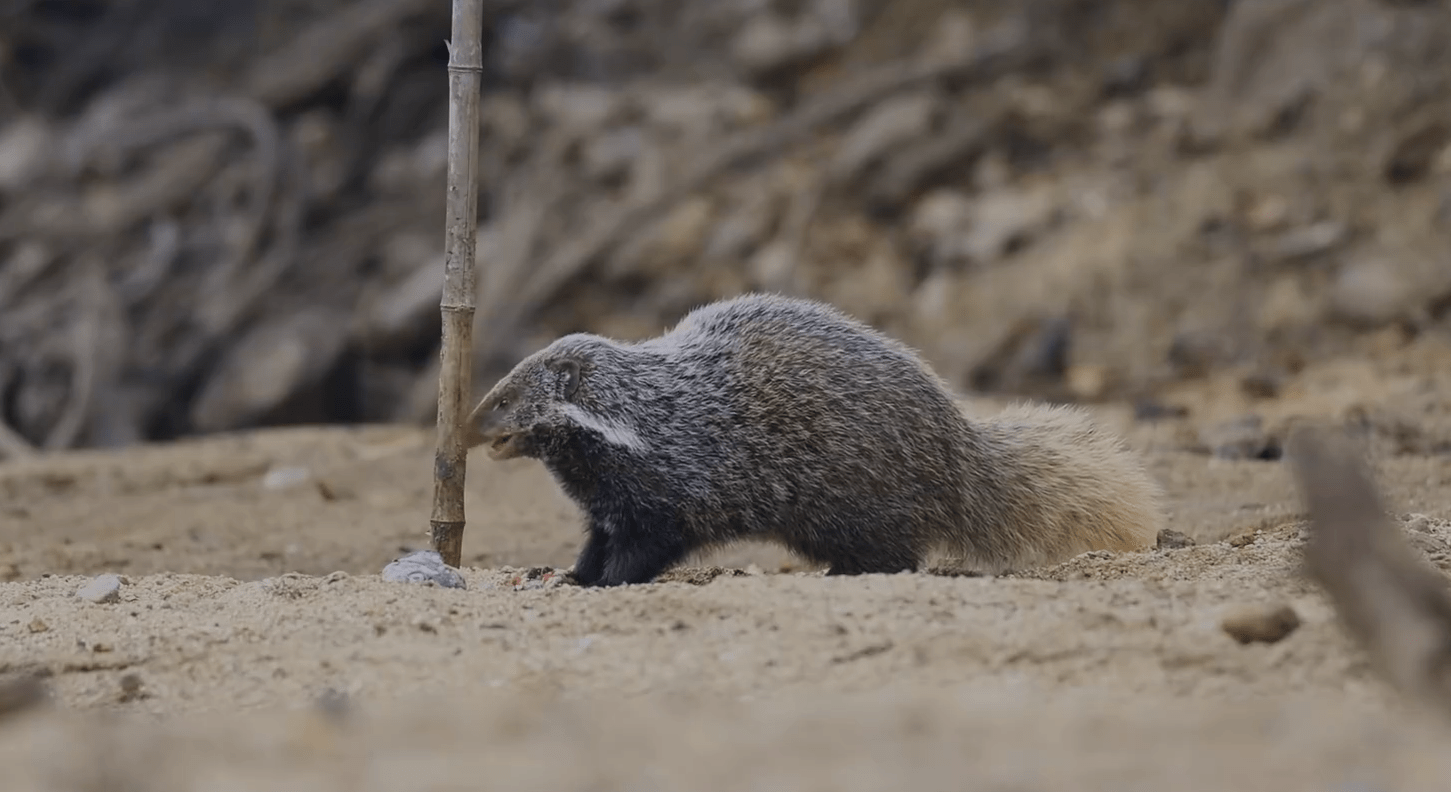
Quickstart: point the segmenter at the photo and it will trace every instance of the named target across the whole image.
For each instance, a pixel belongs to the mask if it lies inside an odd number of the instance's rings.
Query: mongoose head
[[[600,337],[584,334],[574,334],[563,337],[523,360],[485,395],[472,412],[468,421],[469,447],[486,445],[490,457],[499,460],[521,457],[546,459],[576,431],[593,431],[609,442],[629,445],[637,440],[634,434],[596,416],[592,406],[601,383],[595,383],[602,358],[607,357],[614,344]]]

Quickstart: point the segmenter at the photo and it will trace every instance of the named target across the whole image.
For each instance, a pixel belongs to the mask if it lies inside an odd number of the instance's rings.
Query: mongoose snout
[[[471,412],[467,422],[468,446],[472,448],[481,445],[487,445],[487,452],[492,459],[499,460],[511,458],[518,455],[517,433],[511,430],[506,421],[508,403],[500,397],[486,398]]]
[[[468,419],[469,447],[486,445],[489,456],[496,461],[524,457],[544,458],[562,438],[562,433],[546,416],[561,400],[575,396],[579,383],[580,361],[570,356],[560,356],[549,360],[527,361],[516,368],[514,374],[490,390],[473,410]]]
[[[526,395],[511,387],[496,387],[487,394],[474,409],[468,419],[469,447],[485,445],[489,458],[500,461],[527,456],[539,456],[527,447],[538,422]]]

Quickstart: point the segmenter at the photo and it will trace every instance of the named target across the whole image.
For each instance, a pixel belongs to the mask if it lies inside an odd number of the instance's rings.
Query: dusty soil
[[[1445,733],[1389,693],[1341,632],[1324,597],[1298,573],[1303,521],[1283,463],[1222,449],[1274,447],[1285,423],[1298,417],[1334,418],[1365,427],[1387,495],[1413,542],[1443,569],[1451,569],[1450,344],[1428,335],[1306,367],[1268,396],[1227,373],[1182,385],[1146,420],[1147,407],[1107,404],[1098,413],[1143,452],[1168,495],[1172,528],[1198,541],[1188,548],[1083,556],[1057,567],[998,578],[923,574],[827,579],[771,548],[740,546],[695,561],[652,585],[583,590],[560,579],[580,541],[577,513],[536,463],[472,461],[464,591],[383,582],[377,573],[388,560],[425,544],[433,436],[412,426],[274,430],[111,452],[76,452],[0,467],[0,610],[0,670],[8,679],[41,671],[53,703],[0,720],[0,755],[11,790],[151,788],[421,789],[527,786],[542,789],[877,789],[909,784],[987,789],[1442,789],[1451,767]],[[1301,625],[1279,642],[1239,644],[1220,625],[1234,610],[1287,604]],[[97,605],[74,596],[93,574],[123,574],[120,601]],[[1246,427],[1249,413],[1261,419],[1248,445],[1219,442]]]

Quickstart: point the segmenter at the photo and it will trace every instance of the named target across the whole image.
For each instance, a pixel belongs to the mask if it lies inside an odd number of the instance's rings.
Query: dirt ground
[[[1285,422],[1302,416],[1346,420],[1365,428],[1387,496],[1417,547],[1451,570],[1450,343],[1431,335],[1374,341],[1358,354],[1307,366],[1268,396],[1227,373],[1181,385],[1153,409],[1119,403],[1098,413],[1142,451],[1167,492],[1172,528],[1198,540],[1195,546],[1124,555],[1088,554],[1055,568],[990,579],[928,573],[827,579],[769,547],[738,547],[696,560],[657,583],[609,590],[580,590],[550,574],[570,564],[580,539],[578,515],[537,463],[472,460],[464,591],[383,582],[378,571],[405,551],[425,547],[433,435],[410,426],[274,430],[109,452],[75,452],[0,467],[0,577],[0,672],[12,679],[40,671],[52,703],[0,719],[0,757],[9,790],[74,789],[882,789],[905,785],[1001,790],[1100,789],[1435,790],[1451,775],[1446,732],[1391,695],[1344,636],[1320,591],[1300,576],[1298,499],[1282,462],[1213,451],[1246,414],[1261,418],[1246,448],[1273,447]],[[1289,604],[1302,624],[1280,642],[1239,644],[1220,625],[1232,610]],[[97,605],[75,596],[92,575],[123,574],[120,601]]]

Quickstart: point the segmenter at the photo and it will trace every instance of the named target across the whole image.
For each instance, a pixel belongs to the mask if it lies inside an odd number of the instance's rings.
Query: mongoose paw
[[[586,541],[576,562],[572,575],[579,584],[585,586],[592,586],[598,583],[604,574],[610,551],[610,542],[608,534],[602,528],[592,527],[588,533]]]
[[[686,554],[685,546],[672,542],[653,543],[636,540],[634,544],[617,546],[605,565],[605,572],[598,585],[642,584],[650,582],[667,569],[683,559]]]

